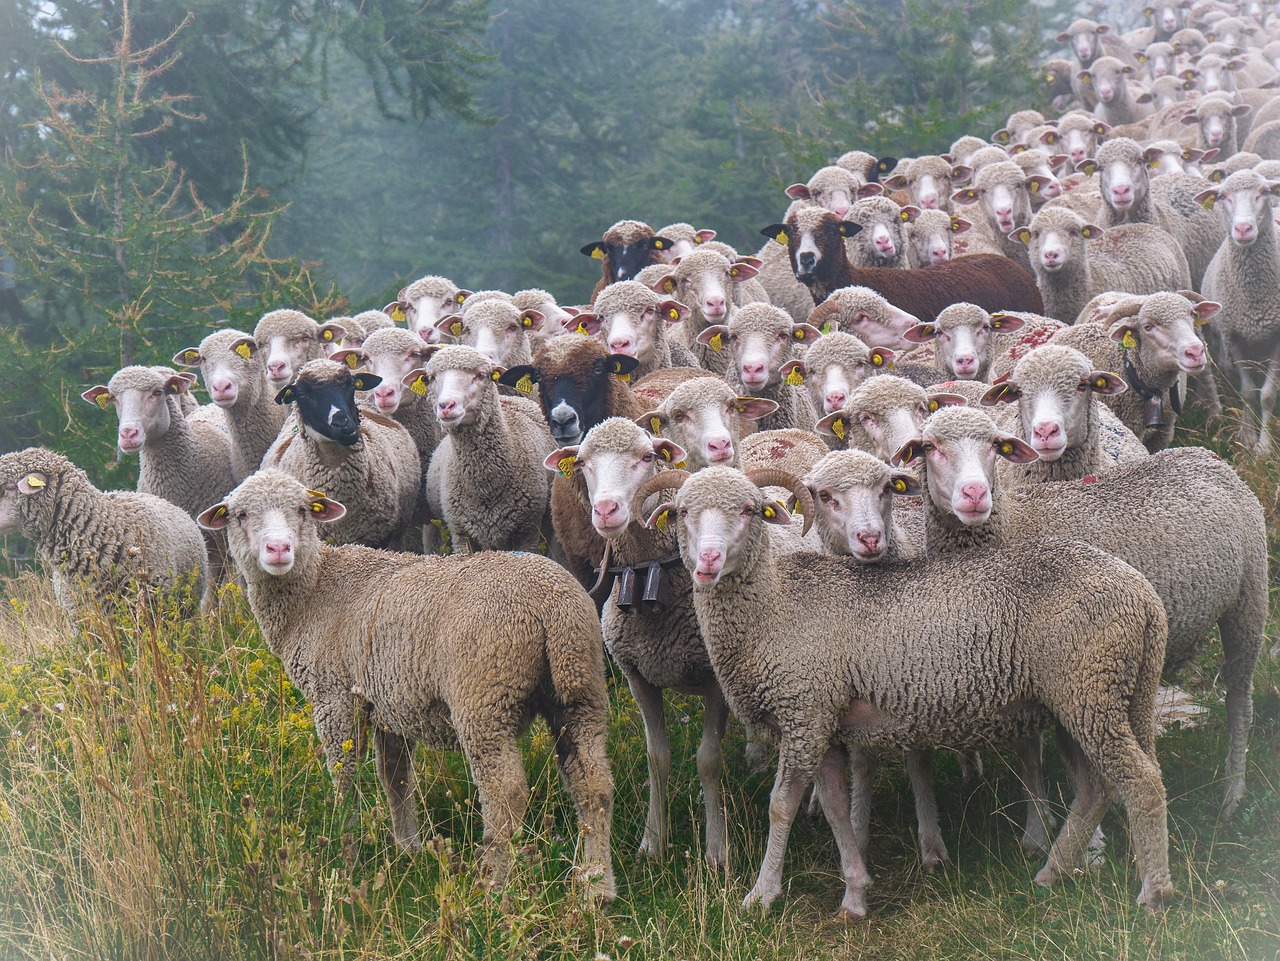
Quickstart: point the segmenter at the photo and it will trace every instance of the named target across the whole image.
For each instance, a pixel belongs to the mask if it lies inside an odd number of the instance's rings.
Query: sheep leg
[[[611,856],[611,838],[613,786],[606,750],[604,726],[595,706],[585,702],[581,707],[571,704],[548,712],[548,722],[556,736],[556,754],[558,767],[576,808],[582,845],[576,861],[580,878],[587,883],[589,896],[595,899],[609,901],[617,895]]]
[[[789,833],[807,788],[813,776],[815,764],[801,763],[801,758],[795,757],[796,747],[784,737],[779,750],[779,764],[769,804],[769,831],[766,849],[757,880],[743,902],[744,910],[757,905],[766,911],[781,893],[781,878]]]
[[[1239,380],[1243,411],[1242,412],[1241,438],[1244,443],[1250,443],[1249,433],[1253,426],[1252,422],[1255,409],[1258,404],[1257,392],[1250,363],[1247,359],[1236,363],[1236,368]],[[1260,434],[1257,441],[1260,443]]]
[[[478,871],[488,884],[497,890],[505,885],[512,864],[511,843],[524,817],[528,795],[527,779],[514,731],[486,731],[480,736],[469,733],[466,719],[454,718],[463,751],[470,765],[478,793],[483,823],[483,839]]]
[[[345,691],[334,693],[332,697],[314,697],[314,722],[318,738],[325,752],[326,762],[337,794],[340,799],[345,797],[354,780],[359,736],[356,725],[359,700]]]
[[[719,871],[727,868],[727,831],[722,790],[723,759],[722,742],[725,735],[729,716],[729,708],[718,683],[712,681],[704,692],[704,716],[703,735],[697,751],[697,769],[704,797],[706,813],[705,857],[709,865]]]
[[[1219,623],[1224,655],[1222,675],[1225,688],[1229,738],[1224,795],[1220,815],[1224,819],[1230,818],[1244,794],[1247,741],[1252,722],[1252,677],[1262,645],[1266,618],[1267,585],[1263,584],[1241,593],[1242,602],[1227,613]],[[1255,570],[1253,576],[1260,580],[1264,577],[1263,570]],[[1262,604],[1252,599],[1262,598]]]
[[[934,752],[930,749],[908,750],[906,757],[906,767],[915,802],[920,850],[922,865],[926,871],[932,871],[950,858],[941,835],[936,797],[933,787],[933,762]]]
[[[1013,746],[1021,764],[1023,774],[1022,781],[1027,800],[1025,829],[1019,844],[1026,853],[1046,852],[1050,847],[1049,833],[1056,825],[1047,802],[1042,763],[1042,736],[1038,733],[1016,741]]]
[[[1066,821],[1051,846],[1047,861],[1035,878],[1037,884],[1048,888],[1078,864],[1086,846],[1101,820],[1114,792],[1111,788],[1100,785],[1096,774],[1078,741],[1059,724],[1057,735],[1058,744],[1071,777],[1075,793]]]
[[[393,834],[397,843],[408,851],[421,848],[416,811],[413,757],[414,742],[399,735],[381,728],[375,728],[373,741],[379,779],[389,802]]]
[[[644,831],[639,849],[640,854],[656,858],[662,857],[665,852],[667,833],[666,810],[666,795],[671,763],[671,750],[665,727],[665,715],[661,689],[654,686],[632,669],[626,672],[628,683],[643,720],[646,742],[646,755],[649,778],[649,802]]]
[[[870,752],[854,748],[849,748],[849,772],[851,789],[850,804],[850,815],[859,849],[865,861],[869,848],[869,827],[872,798],[872,786],[879,759]]]
[[[843,746],[832,745],[824,755],[816,779],[816,788],[821,799],[822,807],[835,838],[840,855],[842,874],[847,886],[836,918],[841,920],[866,918],[865,890],[872,882],[866,868],[860,842],[852,823],[849,787],[849,769],[847,753]]]
[[[1259,393],[1259,434],[1257,450],[1261,453],[1269,452],[1272,446],[1268,426],[1277,389],[1277,380],[1280,376],[1280,351],[1276,351],[1269,359],[1262,386]]]

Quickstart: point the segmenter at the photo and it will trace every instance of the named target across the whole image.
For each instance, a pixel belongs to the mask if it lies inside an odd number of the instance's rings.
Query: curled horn
[[[1108,329],[1117,321],[1125,318],[1138,316],[1145,299],[1138,297],[1129,297],[1118,302],[1107,315],[1103,325]]]
[[[840,302],[829,299],[814,307],[808,315],[807,322],[821,330],[826,322],[837,319],[840,311]]]
[[[659,472],[643,484],[636,493],[632,502],[632,516],[639,518],[643,511],[644,501],[651,495],[661,490],[678,489],[691,476],[688,471],[676,469]]]
[[[777,468],[761,468],[746,473],[747,479],[759,487],[772,486],[785,487],[793,493],[801,505],[803,514],[803,523],[802,536],[808,533],[812,525],[815,509],[813,498],[806,486],[793,474]]]
[[[1195,304],[1207,302],[1208,298],[1198,292],[1191,290],[1178,290],[1177,293],[1181,296]]]

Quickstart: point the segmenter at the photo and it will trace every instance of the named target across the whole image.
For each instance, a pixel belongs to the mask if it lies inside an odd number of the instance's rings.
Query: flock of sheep
[[[747,905],[778,898],[788,831],[810,785],[840,847],[844,915],[864,917],[871,775],[878,761],[905,753],[926,867],[947,860],[932,784],[931,753],[1013,746],[1028,791],[1023,847],[1049,852],[1036,881],[1047,885],[1096,859],[1101,817],[1117,792],[1130,820],[1144,903],[1154,910],[1171,895],[1166,804],[1155,744],[1155,693],[1218,627],[1229,729],[1223,816],[1243,797],[1254,671],[1267,617],[1268,554],[1262,506],[1227,462],[1202,448],[1168,449],[1179,411],[1192,400],[1219,411],[1210,358],[1236,375],[1254,413],[1245,442],[1265,450],[1280,361],[1280,259],[1271,204],[1280,182],[1280,26],[1275,3],[1148,6],[1152,26],[1123,36],[1083,19],[1060,37],[1073,59],[1047,65],[1060,119],[1020,110],[990,141],[965,136],[947,154],[894,161],[852,151],[786,192],[793,202],[756,256],[742,256],[708,230],[620,221],[582,250],[603,266],[590,306],[562,307],[543,290],[470,292],[441,277],[422,277],[384,309],[318,322],[294,309],[266,313],[252,334],[219,329],[163,366],[128,366],[82,396],[118,416],[118,448],[141,459],[138,492],[101,492],[65,457],[40,448],[0,456],[0,531],[20,530],[45,556],[68,606],[85,580],[103,602],[123,590],[168,588],[191,576],[207,610],[219,584],[238,575],[266,640],[306,698],[338,792],[352,784],[360,725],[368,725],[397,843],[418,847],[412,751],[417,743],[464,751],[480,794],[486,875],[501,885],[529,792],[516,739],[534,715],[546,717],[581,823],[579,875],[598,898],[615,894],[610,845],[613,789],[606,750],[605,649],[624,673],[644,721],[651,787],[641,852],[664,855],[671,753],[662,716],[664,688],[702,695],[705,722],[696,762],[705,805],[705,858],[721,869],[728,859],[721,744],[731,712],[748,728],[752,761],[778,757],[765,856]],[[1057,833],[1041,771],[1042,733],[1054,727],[1075,798]],[[197,370],[213,404],[196,405]]]

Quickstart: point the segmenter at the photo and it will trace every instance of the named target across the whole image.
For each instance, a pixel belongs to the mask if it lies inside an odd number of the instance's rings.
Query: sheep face
[[[599,341],[578,335],[567,335],[568,340],[556,342],[540,351],[533,365],[521,365],[510,368],[500,376],[498,383],[520,389],[521,380],[527,377],[530,387],[535,383],[539,388],[539,400],[553,439],[561,445],[578,444],[589,430],[608,416],[611,397],[611,381],[616,377],[628,378],[640,363],[632,356],[607,353]]]
[[[836,332],[825,336],[807,352],[803,361],[791,361],[783,367],[782,372],[789,380],[793,371],[800,376],[809,391],[815,407],[828,414],[843,408],[849,397],[874,371],[888,368],[895,356],[893,352],[884,348],[868,349],[859,339],[848,334]]]
[[[1280,181],[1269,181],[1246,169],[1230,176],[1218,187],[1208,189],[1197,195],[1196,199],[1209,209],[1220,204],[1222,217],[1227,228],[1227,236],[1233,244],[1242,247],[1249,247],[1258,239],[1260,223],[1265,219],[1269,221],[1272,216],[1272,199],[1280,193]]]
[[[345,332],[340,325],[332,323],[323,326],[298,311],[278,310],[264,315],[255,328],[254,337],[258,347],[265,355],[265,373],[268,386],[276,392],[293,380],[299,368],[309,361],[323,357],[325,345],[338,343]]]
[[[360,440],[360,415],[355,400],[355,392],[374,389],[380,382],[380,378],[368,373],[352,373],[345,365],[329,360],[308,362],[299,373],[298,379],[277,393],[276,402],[283,405],[296,405],[296,415],[302,434],[309,440],[322,444],[334,443],[348,448]]]
[[[1104,104],[1128,102],[1127,78],[1135,72],[1133,67],[1113,57],[1098,57],[1089,70],[1082,71],[1078,76],[1083,82],[1091,85],[1100,102]]]
[[[906,332],[919,323],[919,318],[892,305],[877,292],[869,288],[856,286],[838,289],[822,304],[813,309],[808,322],[823,332],[844,331],[852,334],[869,347],[881,345],[894,351],[910,349],[913,345],[905,339]]]
[[[1194,82],[1202,94],[1223,93],[1234,93],[1237,89],[1237,85],[1235,73],[1245,65],[1245,61],[1235,58],[1228,61],[1216,55],[1206,54],[1197,62],[1194,72]]]
[[[581,445],[561,448],[547,457],[546,467],[563,472],[567,458],[570,470],[582,473],[592,508],[591,524],[599,534],[607,539],[615,539],[623,533],[633,520],[632,509],[635,496],[642,485],[655,475],[659,464],[684,465],[684,451],[670,440],[652,437],[638,426],[623,418],[611,418],[592,428]]]
[[[1112,395],[1125,391],[1126,385],[1116,373],[1095,370],[1085,356],[1077,350],[1057,345],[1045,345],[1037,348],[1024,357],[1008,380],[991,388],[983,398],[983,404],[1017,402],[1022,436],[1044,461],[1057,461],[1069,450],[1079,449],[1087,443],[1093,410],[1094,395]]]
[[[1037,459],[1036,453],[1023,440],[1000,432],[986,413],[969,408],[948,408],[930,417],[923,425],[920,434],[902,447],[893,457],[893,463],[904,466],[923,462],[928,495],[939,511],[952,514],[966,526],[976,526],[990,519],[994,504],[996,457],[1003,457],[1013,463],[1028,463]]]
[[[818,205],[834,213],[837,217],[844,218],[859,196],[859,189],[864,186],[852,172],[840,166],[836,165],[821,168],[812,176],[807,184],[795,184],[787,188],[786,195],[793,200],[806,200]]]
[[[652,290],[635,281],[625,281],[605,287],[596,298],[595,311],[599,319],[599,329],[610,352],[635,357],[641,365],[652,362],[658,346],[666,341],[664,325],[680,323],[689,315],[688,307],[673,300],[664,300]]]
[[[529,348],[527,332],[539,330],[544,316],[536,310],[520,310],[506,300],[490,299],[482,302],[460,314],[446,316],[437,322],[436,328],[441,334],[452,337],[457,343],[474,349],[495,366],[507,366],[515,362],[527,361]]]
[[[410,332],[396,329],[371,334],[364,347],[356,349],[343,349],[332,355],[331,360],[344,364],[353,370],[359,369],[375,375],[381,380],[373,389],[373,404],[379,412],[388,416],[394,415],[405,401],[404,378],[414,369],[422,366],[437,349],[439,345],[427,345]]]
[[[339,520],[347,512],[344,506],[318,492],[307,490],[299,481],[282,471],[271,469],[250,476],[222,502],[207,509],[197,517],[197,522],[207,530],[226,530],[229,546],[238,568],[249,577],[253,571],[277,577],[291,574],[299,556],[313,557],[320,547],[317,524]]]
[[[708,323],[720,323],[725,318],[733,301],[732,287],[756,276],[758,269],[750,263],[732,262],[727,258],[711,250],[696,251],[678,265],[675,271],[665,276],[654,285],[653,289],[659,293],[674,297],[681,303],[697,309]]]
[[[636,423],[654,434],[670,438],[684,450],[689,469],[695,471],[712,464],[735,464],[737,455],[734,442],[740,435],[738,418],[757,420],[776,411],[779,404],[769,399],[736,396],[728,384],[718,378],[706,377],[692,380],[680,385],[666,399],[660,407],[637,418]]]
[[[1057,148],[1065,152],[1073,164],[1078,164],[1094,156],[1097,150],[1098,138],[1108,132],[1111,128],[1106,123],[1086,113],[1078,112],[1066,116],[1059,122],[1056,136]]]
[[[1153,147],[1143,148],[1135,142],[1123,138],[1108,142],[1098,153],[1096,161],[1086,161],[1082,169],[1091,174],[1096,168],[1100,176],[1100,189],[1104,202],[1116,212],[1126,211],[1145,201],[1149,190],[1149,170],[1163,158],[1164,153],[1161,149]]]
[[[1236,130],[1236,120],[1249,114],[1252,109],[1249,104],[1233,104],[1220,97],[1207,97],[1201,100],[1195,113],[1182,118],[1182,124],[1188,126],[1199,125],[1202,142],[1209,148],[1222,147],[1228,141],[1234,139]]]
[[[441,335],[436,326],[440,319],[457,311],[469,292],[460,290],[450,281],[442,277],[424,277],[400,291],[397,303],[389,306],[402,309],[409,330],[428,343],[439,343]]]
[[[46,494],[50,479],[47,473],[22,468],[21,464],[14,461],[16,453],[0,458],[0,536],[23,532],[25,501],[29,497]]]
[[[1016,164],[1005,161],[985,167],[978,175],[973,186],[957,192],[952,198],[954,202],[964,205],[978,204],[987,221],[1003,234],[1007,234],[1019,223],[1024,223],[1031,217],[1031,204],[1029,188],[1026,182],[1026,176]]]
[[[1212,301],[1193,303],[1178,293],[1157,293],[1144,298],[1139,309],[1133,312],[1132,305],[1122,306],[1119,318],[1114,314],[1108,328],[1111,339],[1138,356],[1146,369],[1162,373],[1172,373],[1179,370],[1192,375],[1204,370],[1208,360],[1206,346],[1196,335],[1195,328],[1205,324],[1222,306]]]
[[[235,331],[221,331],[205,338],[199,348],[187,348],[178,352],[173,359],[174,365],[199,368],[212,402],[222,408],[234,407],[243,394],[251,398],[256,397],[264,378],[263,355],[253,338]]]
[[[879,562],[890,548],[893,530],[892,508],[894,496],[916,494],[921,490],[919,482],[909,473],[893,470],[886,464],[864,451],[838,451],[825,455],[802,481],[813,496],[816,506],[815,524],[826,550],[835,554],[851,556],[860,563],[867,564]]]
[[[1173,74],[1176,61],[1176,55],[1171,44],[1166,41],[1158,41],[1147,46],[1144,53],[1151,76],[1153,80]]]
[[[840,220],[828,212],[814,213],[814,208],[794,212],[785,224],[770,225],[760,232],[787,246],[794,275],[803,283],[814,280],[825,261],[833,260],[835,248],[862,229],[861,225],[845,220]]]
[[[1101,50],[1100,35],[1109,32],[1109,27],[1086,19],[1080,19],[1073,22],[1067,30],[1057,36],[1058,42],[1067,44],[1081,65],[1087,67],[1098,57]]]
[[[1062,208],[1043,210],[1034,217],[1029,228],[1022,228],[1013,234],[1029,246],[1031,264],[1038,277],[1057,274],[1070,264],[1080,265],[1086,259],[1086,241],[1102,236],[1103,231],[1095,225],[1087,224],[1071,211]]]
[[[906,240],[905,236],[907,224],[919,214],[919,209],[913,206],[901,207],[887,198],[872,198],[855,204],[848,216],[849,221],[859,224],[863,228],[857,235],[853,242],[861,252],[862,262],[869,266],[893,266],[899,262]]]
[[[1025,323],[1021,318],[1010,315],[991,315],[981,308],[971,304],[955,304],[943,310],[932,323],[919,325],[908,332],[907,339],[916,343],[934,342],[939,365],[957,379],[964,380],[980,379],[989,367],[994,355],[994,333],[1009,333],[1021,328]]]
[[[949,215],[942,211],[924,211],[910,226],[908,236],[917,264],[924,265],[943,263],[953,258],[953,236],[969,229],[970,223],[960,218]]]
[[[648,227],[646,237],[638,222],[623,222],[629,225],[635,224],[635,229],[620,231],[617,224],[606,233],[605,239],[588,244],[581,248],[581,253],[602,261],[605,275],[610,283],[634,279],[641,269],[653,262],[655,257],[670,249],[674,245],[667,238],[654,235]]]
[[[868,380],[854,391],[845,407],[821,419],[816,426],[819,431],[846,441],[850,447],[867,450],[886,463],[891,455],[916,434],[930,411],[932,401],[921,386],[893,375],[882,375]]]
[[[1150,19],[1158,35],[1166,37],[1171,35],[1182,27],[1182,11],[1179,5],[1171,3],[1163,3],[1145,7],[1142,13]]]
[[[118,419],[118,446],[123,454],[138,454],[149,441],[156,442],[169,430],[172,418],[181,417],[176,398],[186,393],[195,375],[177,373],[167,368],[132,366],[119,370],[105,386],[96,386],[82,393],[83,399],[104,409],[114,406]]]
[[[782,366],[794,357],[797,345],[811,343],[821,336],[820,331],[808,324],[795,324],[785,311],[767,304],[749,304],[738,310],[727,325],[713,325],[698,335],[698,341],[715,349],[726,340],[741,384],[749,392],[759,392],[780,380]]]

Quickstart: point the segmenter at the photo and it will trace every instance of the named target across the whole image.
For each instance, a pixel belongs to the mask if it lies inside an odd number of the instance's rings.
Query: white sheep
[[[259,349],[264,352],[264,371],[268,386],[273,395],[292,381],[300,367],[308,361],[326,356],[325,347],[340,343],[345,331],[339,324],[320,324],[300,311],[291,309],[278,309],[264,314],[255,327],[254,339]]]

